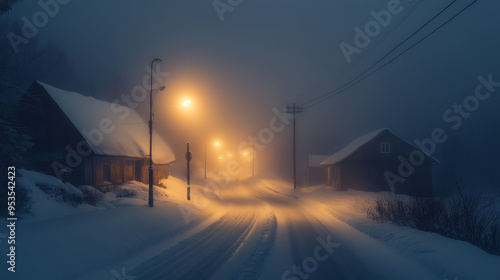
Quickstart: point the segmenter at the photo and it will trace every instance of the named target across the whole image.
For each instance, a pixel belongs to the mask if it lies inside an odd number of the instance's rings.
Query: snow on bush
[[[137,181],[131,181],[116,187],[113,191],[114,195],[118,198],[138,198],[147,202],[149,194],[149,186]],[[164,189],[154,186],[153,196],[155,200],[164,200],[168,197]]]
[[[104,193],[100,192],[99,190],[92,186],[86,185],[82,185],[78,186],[78,188],[83,194],[83,202],[90,205],[95,206],[96,206],[98,202],[103,200],[104,198]]]
[[[64,202],[71,205],[75,207],[83,202],[83,195],[81,191],[69,183],[64,183],[55,177],[32,171],[25,170],[21,170],[24,180],[21,180],[21,185],[29,187],[30,183],[35,186],[42,191],[55,200],[59,202]]]
[[[55,177],[44,174],[38,172],[21,169],[17,171],[16,186],[16,191],[25,190],[28,198],[22,199],[23,203],[29,203],[29,212],[31,217],[26,218],[37,217],[35,216],[46,218],[62,216],[82,211],[89,208],[82,208],[81,204],[83,197],[83,193],[70,184],[65,184]],[[16,192],[16,207],[22,198],[18,199]]]

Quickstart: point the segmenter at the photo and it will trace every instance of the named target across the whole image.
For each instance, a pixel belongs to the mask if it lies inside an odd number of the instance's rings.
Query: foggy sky
[[[280,109],[291,102],[304,103],[345,83],[371,65],[451,1],[423,1],[402,24],[391,30],[419,1],[401,0],[402,10],[360,54],[352,55],[353,62],[348,64],[339,46],[340,42],[353,43],[355,25],[363,29],[373,18],[369,11],[387,9],[387,0],[327,1],[244,1],[231,12],[226,12],[222,22],[210,1],[148,1],[116,0],[104,1],[70,1],[39,31],[38,39],[60,45],[75,64],[77,73],[84,84],[74,88],[85,88],[93,82],[97,88],[96,97],[111,101],[121,94],[108,91],[119,76],[123,80],[124,92],[140,84],[152,59],[159,56],[162,60],[161,69],[170,73],[165,84],[164,103],[157,105],[157,126],[162,126],[179,159],[183,164],[183,142],[195,142],[194,150],[201,151],[201,136],[206,132],[209,138],[219,138],[235,151],[238,144],[269,125],[273,108]],[[493,80],[500,80],[500,35],[499,1],[480,1],[427,39],[378,72],[341,94],[307,110],[297,121],[299,155],[303,158],[308,154],[331,154],[358,136],[382,127],[387,127],[410,142],[429,137],[433,127],[443,127],[449,134],[449,140],[438,147],[436,155],[449,168],[457,172],[467,170],[463,180],[483,179],[489,184],[500,186],[500,178],[495,174],[500,166],[498,159],[500,152],[498,144],[500,118],[498,111],[500,97],[494,95],[486,101],[455,131],[442,118],[444,112],[474,92],[478,77],[493,74]],[[290,179],[291,129],[289,124],[259,155],[260,172],[272,170]],[[472,1],[458,0],[450,9],[403,47],[411,45]],[[196,116],[187,116],[175,111],[173,104],[184,94],[191,95],[199,110]],[[41,7],[34,1],[23,0],[6,16],[31,18]],[[147,102],[142,102],[140,111],[147,112]]]

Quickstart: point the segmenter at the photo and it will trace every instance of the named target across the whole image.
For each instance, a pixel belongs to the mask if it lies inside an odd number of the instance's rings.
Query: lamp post
[[[149,198],[148,196],[149,207],[153,207],[153,185],[154,181],[153,172],[152,149],[153,127],[153,64],[156,62],[160,63],[162,59],[156,58],[151,62],[150,83],[150,118],[149,123],[150,145],[150,153],[149,170],[148,168],[149,174]],[[163,86],[160,90],[164,90]]]

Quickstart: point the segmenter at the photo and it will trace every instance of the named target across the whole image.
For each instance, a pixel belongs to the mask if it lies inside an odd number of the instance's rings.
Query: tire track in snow
[[[314,249],[319,245],[316,238],[321,237],[324,241],[330,234],[333,241],[338,240],[334,233],[333,233],[316,218],[317,213],[313,213],[308,207],[302,206],[298,197],[279,193],[263,183],[256,182],[252,188],[248,188],[256,198],[268,203],[276,214],[278,219],[278,223],[286,228],[288,236],[289,246],[291,250],[292,259],[294,266],[301,266],[306,257],[312,257]],[[351,249],[342,246],[337,249],[324,262],[319,262],[316,270],[311,273],[307,273],[302,269],[303,276],[308,278],[303,278],[296,274],[289,274],[288,279],[306,279],[310,280],[319,279],[336,279],[340,280],[369,279],[383,279],[363,263],[361,259]],[[291,267],[284,267],[283,272],[291,269]],[[264,277],[261,279],[268,279]]]
[[[224,216],[201,232],[183,241],[141,265],[132,271],[129,275],[137,275],[137,280],[174,279],[210,279],[234,253],[239,247],[248,233],[254,225],[256,221],[256,216],[251,213],[230,209]]]
[[[266,259],[270,253],[271,250],[274,244],[276,234],[277,222],[276,216],[272,213],[270,217],[268,217],[262,230],[256,245],[250,256],[236,271],[237,271],[233,277],[230,278],[233,280],[251,280],[258,279],[260,275]]]

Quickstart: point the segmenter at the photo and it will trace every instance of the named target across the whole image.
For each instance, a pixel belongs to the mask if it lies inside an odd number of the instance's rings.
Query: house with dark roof
[[[396,135],[387,129],[380,129],[362,136],[353,141],[343,148],[332,155],[320,164],[326,168],[328,185],[340,190],[350,189],[368,191],[385,191],[416,196],[433,196],[432,177],[432,168],[438,161],[420,150],[415,146]]]
[[[23,132],[31,136],[34,145],[26,154],[27,167],[70,181],[73,185],[91,185],[105,190],[112,186],[132,180],[148,183],[149,149],[149,131],[148,124],[132,109],[116,103],[111,103],[77,93],[59,89],[39,81],[35,81],[17,104],[17,124]],[[176,161],[169,146],[157,133],[153,131],[153,144],[154,182],[158,183],[160,179],[167,178],[169,174],[169,165]]]

